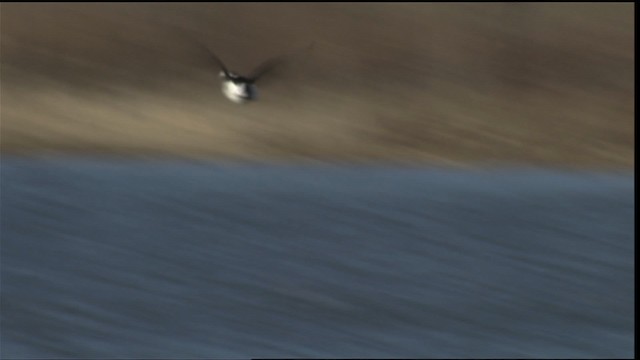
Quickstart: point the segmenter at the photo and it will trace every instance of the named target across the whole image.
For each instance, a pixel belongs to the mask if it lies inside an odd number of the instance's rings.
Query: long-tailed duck
[[[229,70],[216,54],[213,53],[209,48],[205,46],[214,62],[221,68],[219,75],[222,80],[222,92],[228,99],[236,103],[241,104],[257,99],[258,94],[256,82],[265,75],[272,72],[272,70],[282,63],[289,56],[281,56],[270,59],[262,63],[258,66],[247,76],[243,76]],[[307,50],[311,49],[314,44],[312,43]]]

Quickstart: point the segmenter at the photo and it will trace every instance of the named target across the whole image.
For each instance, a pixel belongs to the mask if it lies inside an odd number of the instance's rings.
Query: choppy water
[[[634,345],[634,175],[526,170],[473,171],[379,167],[305,167],[218,165],[203,163],[65,160],[50,161],[3,158],[1,172],[2,358],[92,358],[401,357],[633,357]]]

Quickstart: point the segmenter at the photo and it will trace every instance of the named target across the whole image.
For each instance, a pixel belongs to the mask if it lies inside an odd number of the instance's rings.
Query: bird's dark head
[[[219,74],[220,78],[224,79],[228,81],[232,81],[233,83],[238,84],[238,85],[243,83],[248,84],[252,84],[256,81],[254,80],[244,76],[238,75],[237,73],[231,72],[226,73],[222,70]]]

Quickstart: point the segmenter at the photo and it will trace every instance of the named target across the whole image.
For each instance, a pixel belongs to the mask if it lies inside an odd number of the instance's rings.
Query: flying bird
[[[222,81],[222,92],[228,99],[236,103],[241,104],[256,100],[258,96],[258,92],[256,83],[266,75],[273,73],[274,69],[282,65],[290,55],[285,55],[269,59],[259,65],[247,76],[240,75],[234,71],[230,71],[218,56],[207,47],[202,45],[208,52],[212,60],[220,69],[219,75]],[[310,50],[314,45],[313,42],[306,50]]]

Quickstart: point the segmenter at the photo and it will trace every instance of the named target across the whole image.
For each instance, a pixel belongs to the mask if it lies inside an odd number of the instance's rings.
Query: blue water
[[[606,358],[634,357],[634,181],[632,173],[563,172],[528,169],[459,170],[352,166],[280,166],[148,161],[34,160],[1,158],[1,358],[237,358],[260,357],[459,358],[463,357]]]

